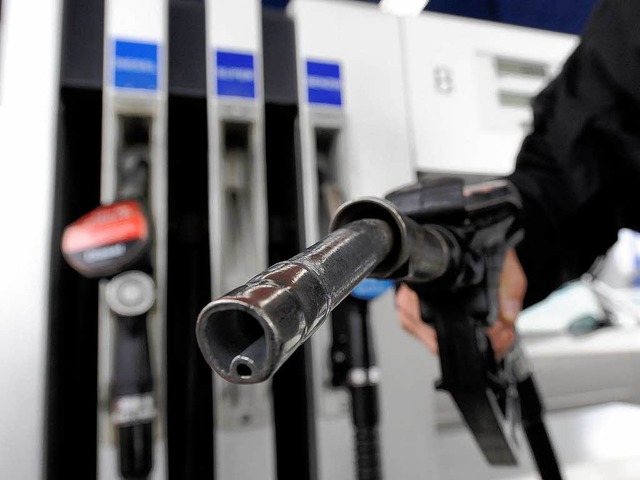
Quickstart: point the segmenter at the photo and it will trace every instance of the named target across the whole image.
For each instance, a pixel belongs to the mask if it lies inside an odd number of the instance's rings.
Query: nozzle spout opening
[[[262,380],[261,366],[265,363],[267,355],[267,342],[265,329],[255,313],[241,304],[230,304],[227,309],[222,305],[218,305],[216,309],[203,310],[198,321],[197,330],[197,335],[200,346],[208,363],[226,379],[235,383],[254,383]]]

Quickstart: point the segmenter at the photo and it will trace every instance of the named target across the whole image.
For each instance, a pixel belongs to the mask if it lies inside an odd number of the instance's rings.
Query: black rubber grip
[[[368,428],[355,428],[355,441],[357,469],[357,476],[358,480],[382,480],[379,438],[377,426]]]
[[[125,480],[146,480],[153,466],[153,454],[152,423],[139,423],[119,427],[119,461],[120,473]]]
[[[524,429],[530,448],[533,457],[542,480],[562,480],[562,477],[552,444],[549,437],[544,423],[541,421],[534,423],[530,423],[527,425],[523,425]]]
[[[543,417],[544,413],[544,407],[532,374],[529,377],[522,381],[518,382],[517,387],[520,400],[522,425],[530,447],[531,452],[542,480],[562,480],[562,476],[553,446],[545,425]]]
[[[151,368],[146,315],[134,317],[117,316],[117,325],[112,392],[113,400],[112,420],[120,424],[118,428],[119,440],[119,463],[121,476],[126,480],[142,480],[147,478],[153,466],[153,411],[144,411],[123,412],[118,409],[118,402],[129,398],[137,399],[144,404],[146,398],[152,401],[153,389],[153,380]],[[121,418],[116,421],[119,414]]]
[[[114,360],[114,376],[112,386],[112,397],[141,394],[153,392],[153,385],[146,318],[146,314],[141,316],[131,317],[117,316],[117,325]]]

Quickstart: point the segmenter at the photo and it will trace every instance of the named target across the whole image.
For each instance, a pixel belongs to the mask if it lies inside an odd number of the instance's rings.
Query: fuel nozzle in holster
[[[156,287],[153,279],[152,254],[152,226],[148,208],[149,153],[148,146],[140,144],[124,149],[119,156],[116,202],[106,205],[101,205],[66,227],[62,239],[62,252],[69,265],[85,277],[106,280],[105,300],[115,320],[115,334],[110,399],[110,421],[117,428],[119,468],[121,477],[126,480],[147,478],[153,466],[153,423],[157,414],[147,324],[147,317],[156,300]]]
[[[355,446],[356,472],[357,480],[381,480],[382,474],[379,434],[379,385],[380,375],[377,365],[371,328],[369,324],[369,299],[350,294],[332,311],[332,340],[330,356],[332,386],[345,388],[349,394]]]

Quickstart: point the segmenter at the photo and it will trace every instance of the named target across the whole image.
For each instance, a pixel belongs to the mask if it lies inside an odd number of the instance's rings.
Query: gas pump
[[[33,12],[18,2],[2,5],[1,129],[3,158],[33,158],[33,163],[17,163],[2,179],[12,178],[5,207],[27,190],[33,207],[28,238],[42,240],[48,248],[23,241],[8,244],[3,251],[17,253],[27,249],[37,265],[47,265],[46,251],[51,253],[50,269],[37,273],[16,265],[15,285],[26,284],[25,293],[37,287],[38,299],[29,301],[38,312],[17,305],[18,297],[3,300],[3,318],[16,318],[16,324],[5,322],[8,353],[14,358],[22,358],[13,333],[33,339],[22,363],[31,373],[4,375],[24,388],[16,397],[37,404],[28,420],[6,422],[8,433],[18,429],[32,446],[44,435],[43,468],[48,478],[63,478],[72,470],[84,478],[117,478],[121,476],[117,451],[122,451],[118,429],[142,431],[141,476],[152,463],[151,478],[167,477],[167,460],[171,475],[204,478],[214,475],[210,371],[197,353],[193,329],[197,311],[210,294],[208,230],[231,234],[212,241],[223,251],[211,263],[216,270],[216,288],[224,289],[223,268],[242,279],[242,273],[226,264],[255,257],[262,268],[266,263],[265,230],[264,200],[260,13],[258,2],[208,2],[210,42],[205,37],[205,5],[201,2],[134,2],[91,0],[52,1],[34,25]],[[223,395],[221,424],[218,447],[231,451],[247,438],[255,438],[264,454],[248,468],[257,476],[273,470],[269,389],[261,387]],[[87,278],[74,272],[61,256],[63,229],[101,203],[82,226],[120,215],[126,230],[70,253],[92,261],[87,273],[106,279]],[[12,477],[36,478],[33,457],[23,471],[19,461],[9,471]],[[207,138],[210,134],[212,186],[217,191],[207,198]],[[215,122],[207,133],[207,92]],[[21,32],[32,32],[35,24],[43,40],[36,43]],[[239,85],[253,85],[252,97],[233,89]],[[219,477],[236,475],[222,461]],[[24,51],[34,61],[32,71],[24,66]],[[13,403],[6,409],[14,419],[20,418]],[[167,279],[167,269],[171,269],[182,285]],[[245,38],[247,18],[253,19],[251,34]],[[174,122],[167,137],[167,108]],[[12,272],[16,258],[9,258],[4,265]],[[12,72],[29,73],[33,83]],[[166,59],[169,51],[175,56],[171,66]],[[206,79],[205,58],[212,77]],[[94,269],[111,264],[109,272]],[[54,204],[52,222],[48,205]],[[245,218],[241,226],[233,219]],[[241,63],[249,57],[252,66]]]
[[[61,1],[50,1],[37,6],[37,16],[32,3],[2,0],[0,24],[0,159],[0,211],[7,233],[11,225],[19,227],[0,241],[0,261],[3,271],[0,284],[0,387],[5,394],[0,400],[0,418],[3,439],[0,443],[0,475],[4,478],[42,478],[46,471],[47,444],[43,440],[47,430],[47,374],[51,365],[47,353],[51,329],[46,308],[51,298],[50,268],[55,167],[56,159],[55,149],[56,127],[59,113],[60,29],[62,6]]]
[[[172,4],[170,24],[172,35],[167,43],[167,6],[151,2],[122,7],[121,3],[98,0],[66,0],[57,34],[61,38],[60,99],[56,144],[55,187],[50,277],[49,326],[47,345],[45,448],[46,478],[66,478],[71,469],[83,478],[120,478],[119,470],[132,471],[118,465],[117,452],[131,452],[131,445],[120,445],[130,431],[135,431],[135,458],[143,459],[133,470],[143,472],[153,463],[153,477],[165,477],[167,460],[174,476],[212,478],[213,460],[210,373],[197,354],[192,322],[185,322],[185,311],[194,316],[204,298],[209,298],[206,162],[206,127],[204,6],[186,2]],[[102,201],[103,205],[76,226],[86,233],[110,233],[92,245],[83,240],[75,267],[90,259],[86,273],[107,277],[98,293],[98,281],[76,274],[61,257],[63,229]],[[167,87],[173,91],[173,129],[165,140]],[[176,62],[167,66],[166,57],[169,51],[175,52]],[[180,284],[166,282],[169,267]],[[167,188],[167,155],[170,161],[171,187]],[[172,440],[168,454],[165,448],[170,429]],[[110,219],[112,229],[99,227]],[[145,319],[133,318],[149,309]],[[133,300],[138,301],[138,310],[131,310]],[[168,241],[173,253],[166,258]],[[171,195],[171,208],[167,209],[167,195]],[[165,398],[165,384],[172,392]]]
[[[578,41],[576,36],[428,12],[424,12],[416,17],[404,17],[399,19],[403,44],[406,79],[407,104],[412,126],[412,140],[417,170],[433,176],[443,174],[470,175],[493,178],[511,173],[518,150],[524,136],[532,127],[531,99],[553,78]]]
[[[68,227],[63,237],[62,248],[68,262],[84,276],[101,278],[98,312],[98,478],[166,478],[165,402],[163,375],[165,367],[166,231],[166,125],[167,5],[150,1],[131,4],[117,0],[110,0],[105,4],[104,37],[104,78],[102,92],[102,129],[101,206]]]
[[[145,447],[153,453],[153,465],[150,474],[152,478],[166,478],[166,432],[165,387],[162,374],[166,369],[165,349],[167,198],[166,162],[167,46],[168,8],[167,2],[144,1],[133,4],[122,0],[108,0],[105,4],[105,42],[103,100],[103,122],[101,200],[103,204],[110,204],[126,196],[129,175],[135,174],[145,176],[145,199],[152,227],[153,245],[149,254],[152,277],[155,284],[155,305],[147,314],[149,333],[148,347],[151,370],[157,373],[154,380],[157,417],[154,434],[146,437],[152,444]],[[99,411],[99,475],[109,479],[109,465],[116,465],[110,422],[118,423],[120,418],[110,418],[105,408]],[[119,351],[114,325],[110,319],[121,314],[110,305],[113,279],[108,285],[101,285],[101,298],[99,326],[99,345],[115,345],[117,355]],[[111,394],[111,380],[119,367],[118,356],[112,364],[109,348],[99,350],[99,387],[102,399]],[[150,414],[148,397],[142,397],[137,407],[143,420]],[[127,164],[129,157],[139,158],[138,172],[127,171],[131,166]],[[144,441],[137,440],[131,448],[139,448]],[[122,322],[116,335],[121,335]],[[120,450],[124,447],[120,439]]]
[[[213,295],[217,296],[229,290],[239,281],[246,281],[255,271],[267,265],[267,223],[264,153],[264,116],[262,66],[261,6],[257,0],[226,1],[207,0],[205,4],[207,49],[207,86],[209,138],[209,181],[211,276]],[[275,478],[275,457],[271,394],[269,385],[241,386],[215,379],[214,384],[216,474],[218,478]],[[251,450],[250,459],[246,454],[247,449]]]
[[[380,195],[399,184],[411,182],[414,178],[410,155],[407,113],[403,91],[402,54],[398,24],[394,17],[381,13],[377,6],[360,3],[309,0],[289,2],[288,13],[295,23],[297,53],[301,167],[305,242],[309,246],[326,233],[332,207],[324,208],[328,204],[339,204],[341,195],[348,199],[361,195]],[[371,304],[370,315],[376,338],[386,338],[377,347],[377,361],[380,373],[380,445],[382,470],[385,478],[419,478],[435,474],[434,420],[430,405],[434,394],[427,386],[436,375],[437,364],[387,319],[396,318],[390,291]],[[312,341],[314,394],[316,401],[319,479],[352,479],[356,462],[352,446],[351,400],[347,389],[331,385],[330,355],[332,335],[328,328],[320,328]],[[424,425],[421,429],[412,428],[416,424]]]

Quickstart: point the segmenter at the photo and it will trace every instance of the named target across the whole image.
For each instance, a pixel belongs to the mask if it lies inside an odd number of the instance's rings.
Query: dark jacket
[[[530,282],[526,302],[530,304],[543,298],[562,283],[586,271],[597,256],[604,253],[616,240],[618,229],[622,227],[640,229],[640,0],[604,0],[596,7],[580,44],[568,60],[560,74],[534,101],[534,130],[524,141],[517,159],[515,172],[509,177],[521,192],[524,208],[525,238],[517,250]]]

